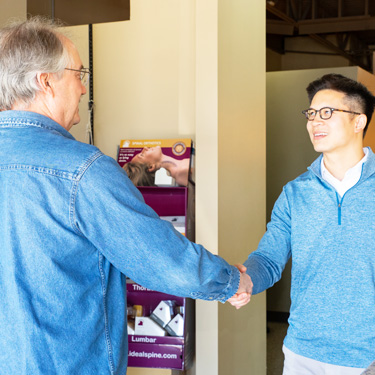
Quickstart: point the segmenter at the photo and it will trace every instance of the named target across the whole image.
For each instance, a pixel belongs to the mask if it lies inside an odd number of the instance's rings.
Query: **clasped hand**
[[[250,300],[252,292],[253,286],[252,280],[251,280],[250,276],[246,274],[246,267],[241,264],[234,265],[239,269],[240,273],[240,282],[239,287],[235,295],[227,300],[230,304],[238,309],[247,304]]]

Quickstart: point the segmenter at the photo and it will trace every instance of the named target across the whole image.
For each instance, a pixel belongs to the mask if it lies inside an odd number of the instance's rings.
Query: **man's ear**
[[[40,86],[42,92],[46,93],[48,92],[52,92],[52,88],[50,84],[50,74],[46,73],[38,73],[37,76],[38,85]]]
[[[358,133],[364,130],[365,127],[367,122],[367,116],[364,114],[360,114],[362,115],[358,115],[355,122],[355,127],[354,129],[355,133]]]

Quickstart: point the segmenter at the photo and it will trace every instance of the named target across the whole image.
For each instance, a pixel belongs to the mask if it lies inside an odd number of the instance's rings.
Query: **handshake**
[[[252,294],[253,284],[250,276],[246,274],[246,267],[241,264],[237,264],[235,265],[240,272],[240,282],[239,287],[235,295],[227,300],[230,304],[238,309],[247,304],[250,300]]]

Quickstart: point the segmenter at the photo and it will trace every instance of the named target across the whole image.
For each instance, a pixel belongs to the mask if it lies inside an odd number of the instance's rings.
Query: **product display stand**
[[[162,368],[171,369],[173,374],[181,374],[193,364],[195,345],[195,301],[150,290],[132,282],[127,282],[127,300],[129,308],[142,312],[134,319],[134,333],[128,335],[129,348],[128,367]],[[172,217],[185,218],[185,227],[183,231],[189,239],[194,240],[194,184],[189,183],[189,187],[138,187],[148,205],[153,208],[160,217]],[[166,307],[166,301],[174,305],[170,310],[178,310],[181,314],[175,314],[175,318],[171,322],[163,328],[169,333],[163,336],[164,332],[159,328],[167,324],[155,316]],[[169,328],[179,320],[181,329],[183,323],[183,331],[181,336],[172,336],[175,332]],[[156,332],[161,331],[160,335],[142,335],[148,328],[149,324]]]

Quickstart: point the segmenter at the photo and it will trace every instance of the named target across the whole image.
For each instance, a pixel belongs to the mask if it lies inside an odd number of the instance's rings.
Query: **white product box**
[[[151,314],[150,317],[152,319],[162,327],[165,327],[171,320],[174,314],[174,310],[175,302],[173,301],[161,301]]]
[[[174,227],[174,228],[182,234],[185,235],[185,216],[161,216],[160,218],[163,220],[170,222]]]
[[[167,335],[166,331],[162,328],[150,318],[148,317],[136,317],[135,320],[135,335],[154,336],[165,336]]]
[[[183,317],[179,314],[177,314],[168,324],[165,328],[168,333],[172,336],[183,336],[184,330],[184,321]]]

